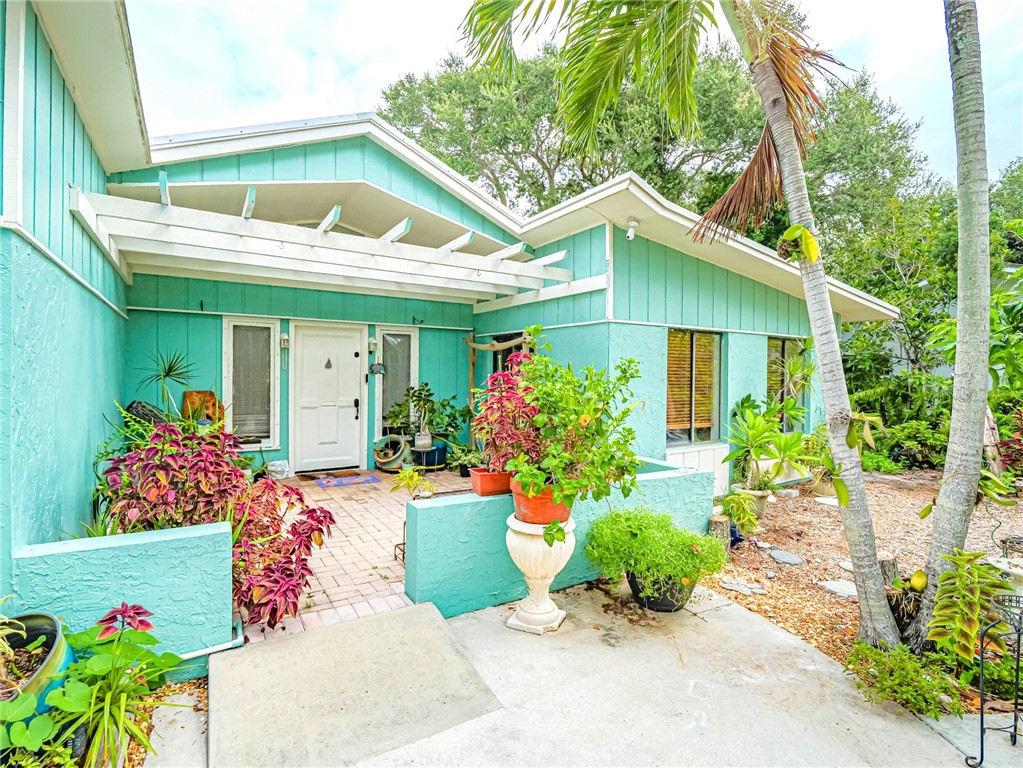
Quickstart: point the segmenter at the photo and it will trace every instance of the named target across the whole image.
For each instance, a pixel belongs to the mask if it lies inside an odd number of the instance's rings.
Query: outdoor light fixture
[[[627,229],[626,236],[627,240],[631,241],[635,238],[636,230],[640,224],[638,220],[630,217],[627,221],[628,231]]]
[[[378,344],[376,337],[370,337],[368,340],[368,350],[370,354],[374,354],[377,350]]]

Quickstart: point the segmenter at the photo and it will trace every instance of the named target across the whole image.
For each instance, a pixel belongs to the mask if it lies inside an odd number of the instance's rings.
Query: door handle
[[[354,399],[355,415],[355,420],[359,420],[360,399],[356,398]]]

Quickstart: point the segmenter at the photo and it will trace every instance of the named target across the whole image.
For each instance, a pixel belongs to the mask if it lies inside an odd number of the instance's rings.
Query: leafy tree
[[[855,572],[861,616],[859,636],[873,643],[897,644],[900,636],[886,598],[858,451],[847,438],[854,427],[824,267],[816,235],[817,229],[802,163],[813,136],[810,122],[821,104],[814,90],[814,75],[831,58],[810,46],[803,36],[804,21],[788,4],[774,0],[720,0],[724,16],[750,69],[767,120],[758,144],[740,177],[707,213],[696,235],[714,235],[726,226],[746,231],[750,222],[759,227],[784,199],[794,245],[787,251],[799,263],[819,368],[831,452],[851,497],[842,515]],[[674,135],[690,139],[697,133],[697,108],[693,88],[701,33],[714,22],[710,0],[638,0],[623,5],[619,0],[581,0],[563,5],[537,0],[513,2],[475,1],[464,22],[471,58],[505,74],[515,71],[514,34],[532,35],[552,21],[565,41],[558,59],[558,116],[572,145],[591,154],[598,148],[601,127],[619,103],[626,78],[654,98]]]

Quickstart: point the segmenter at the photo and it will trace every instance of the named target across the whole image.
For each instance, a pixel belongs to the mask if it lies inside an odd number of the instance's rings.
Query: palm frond
[[[694,241],[725,239],[733,232],[744,234],[752,223],[753,229],[759,229],[783,199],[780,164],[769,125],[765,124],[760,140],[746,168],[724,194],[703,216],[690,232]]]
[[[596,148],[599,129],[618,102],[626,78],[659,100],[668,130],[675,134],[692,137],[698,130],[697,112],[692,87],[701,34],[714,22],[711,0],[642,0],[626,3],[615,0],[591,0],[579,5],[568,22],[560,69],[559,113],[570,141],[583,151],[592,151]]]
[[[487,68],[504,77],[510,76],[517,62],[514,40],[517,34],[523,41],[548,26],[554,36],[559,34],[581,0],[474,0],[460,26],[466,43],[468,58],[478,66]]]
[[[833,56],[810,45],[801,31],[801,18],[788,13],[772,12],[773,4],[767,2],[755,23],[760,24],[766,38],[759,61],[766,58],[776,71],[785,97],[787,110],[793,125],[801,157],[805,159],[807,145],[815,140],[812,118],[825,108],[814,88],[814,73],[831,74],[827,64],[842,66]],[[783,199],[780,164],[769,126],[765,124],[761,139],[747,167],[721,198],[704,215],[690,233],[697,242],[728,237],[731,230],[743,235],[750,228],[759,229]]]

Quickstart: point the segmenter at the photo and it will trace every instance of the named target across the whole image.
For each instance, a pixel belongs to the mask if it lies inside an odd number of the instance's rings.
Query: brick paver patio
[[[299,617],[287,619],[273,631],[259,626],[246,628],[246,638],[252,642],[405,607],[412,604],[404,592],[404,564],[394,558],[395,545],[402,541],[406,501],[410,498],[405,491],[390,493],[393,476],[383,472],[362,471],[380,478],[380,483],[321,488],[314,481],[296,481],[310,503],[325,507],[334,514],[337,524],[322,548],[314,549],[310,561],[314,574],[301,600]],[[471,482],[451,472],[429,472],[427,478],[435,485],[437,494],[469,491]]]

